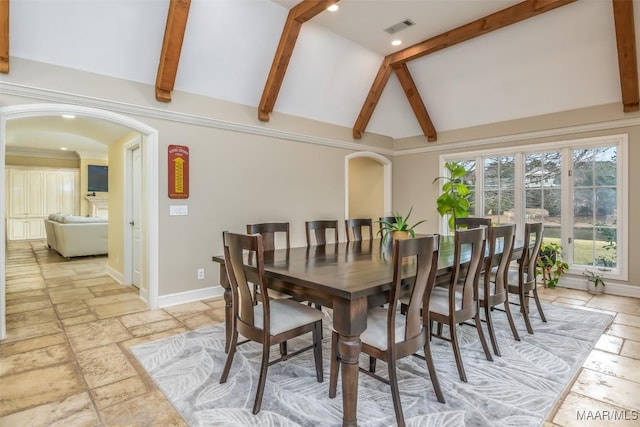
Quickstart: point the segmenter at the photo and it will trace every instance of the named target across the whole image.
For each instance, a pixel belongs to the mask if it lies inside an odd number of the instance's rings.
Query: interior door
[[[139,145],[131,150],[131,200],[132,214],[131,218],[132,234],[131,268],[132,274],[132,285],[139,288],[143,282],[141,270],[142,266],[142,172],[142,158],[140,146]]]

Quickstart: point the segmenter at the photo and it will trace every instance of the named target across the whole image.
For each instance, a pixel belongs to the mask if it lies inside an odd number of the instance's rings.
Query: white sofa
[[[107,220],[103,218],[78,216],[58,214],[51,214],[45,221],[45,227],[48,246],[67,258],[71,257],[106,254],[108,251],[108,224]]]

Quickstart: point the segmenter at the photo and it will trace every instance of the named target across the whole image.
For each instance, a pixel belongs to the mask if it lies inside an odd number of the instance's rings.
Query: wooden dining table
[[[333,309],[333,329],[339,334],[338,343],[342,376],[343,426],[357,426],[358,367],[361,344],[360,335],[367,327],[367,310],[371,307],[379,306],[387,302],[393,274],[391,238],[385,244],[379,239],[356,242],[342,242],[333,244],[266,251],[264,267],[268,288],[291,295],[302,301],[307,301]],[[214,256],[213,261],[220,264],[220,284],[224,288],[226,341],[229,346],[233,326],[232,297],[223,256]],[[437,276],[442,283],[446,283],[454,260],[454,236],[441,236]],[[415,275],[415,264],[410,258],[404,267],[403,276],[408,278]],[[522,242],[516,242],[513,259],[520,255],[522,248]],[[461,259],[463,263],[469,260],[469,254],[462,253]]]

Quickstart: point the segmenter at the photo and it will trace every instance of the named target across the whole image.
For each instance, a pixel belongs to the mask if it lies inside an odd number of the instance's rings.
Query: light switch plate
[[[170,216],[175,216],[188,215],[188,207],[185,205],[171,205],[170,208]]]

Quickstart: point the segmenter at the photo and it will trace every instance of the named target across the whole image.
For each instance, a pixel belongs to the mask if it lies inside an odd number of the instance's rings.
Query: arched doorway
[[[345,157],[345,218],[366,217],[375,220],[381,216],[389,215],[391,211],[391,161],[387,158],[376,153],[364,151],[351,154]]]
[[[7,135],[7,122],[16,119],[32,117],[58,116],[64,114],[70,114],[113,122],[128,127],[142,135],[142,148],[143,188],[145,189],[146,205],[144,246],[146,263],[144,267],[144,271],[148,290],[148,304],[151,309],[157,308],[158,302],[158,139],[157,130],[141,122],[119,114],[103,110],[75,105],[55,104],[28,104],[0,108],[0,173],[5,174],[5,155]],[[0,228],[0,239],[3,243],[0,252],[0,339],[6,338],[6,290],[5,241],[5,186],[0,187],[0,208],[3,224]]]

